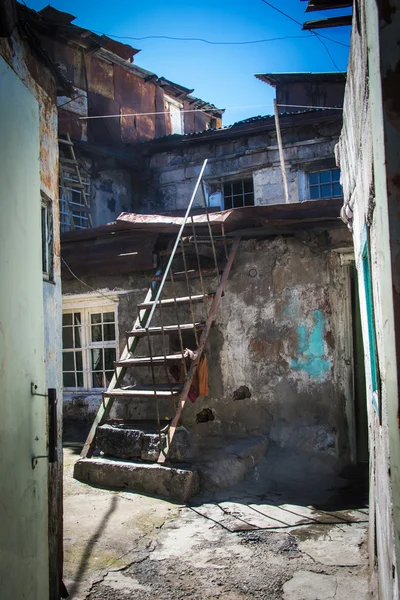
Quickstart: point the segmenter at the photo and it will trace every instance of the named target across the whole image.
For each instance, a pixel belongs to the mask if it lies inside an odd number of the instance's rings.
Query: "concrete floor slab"
[[[72,479],[73,465],[77,458],[77,450],[69,447],[66,451],[65,488],[65,582],[73,600],[241,600],[369,600],[366,546],[367,524],[357,520],[356,516],[366,518],[365,507],[359,510],[331,512],[315,509],[308,503],[296,503],[293,496],[294,487],[285,492],[284,484],[274,479],[274,490],[270,490],[270,481],[262,477],[263,469],[253,469],[243,483],[223,492],[216,492],[194,498],[190,504],[180,505],[130,492],[105,490]],[[319,501],[333,492],[329,481],[329,488],[313,489]],[[350,555],[355,566],[348,566]],[[274,453],[274,459],[279,461],[279,453]]]

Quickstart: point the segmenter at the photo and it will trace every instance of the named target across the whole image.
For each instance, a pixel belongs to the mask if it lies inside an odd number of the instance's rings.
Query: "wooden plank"
[[[147,331],[145,328],[138,328],[125,333],[129,337],[142,337],[146,336],[148,331],[148,335],[158,335],[163,333],[167,333],[166,334],[179,331],[179,329],[182,331],[188,331],[196,329],[198,330],[204,327],[204,322],[196,322],[195,324],[191,323],[169,325],[160,327],[162,326],[149,327]]]
[[[115,365],[118,366],[130,367],[135,366],[146,366],[152,363],[155,365],[159,366],[159,365],[163,366],[165,362],[173,364],[181,362],[184,358],[183,354],[178,354],[156,356],[136,357],[129,358],[125,360],[121,360],[115,361]]]
[[[199,295],[174,298],[168,298],[157,302],[157,306],[168,307],[174,307],[176,303],[179,307],[179,305],[187,305],[191,303],[193,304],[202,302],[206,300],[211,300],[214,296],[216,292],[211,292],[205,295]],[[137,304],[139,309],[150,308],[153,306],[154,302],[150,302],[146,303]]]
[[[216,276],[216,272],[215,268],[209,268],[205,269],[202,269],[201,273],[203,277],[209,277]],[[190,279],[201,277],[199,271],[193,269],[187,271],[187,274]],[[178,271],[180,272],[173,273],[174,279],[178,280],[182,280],[186,279],[186,275],[185,271]],[[163,278],[161,275],[152,277],[152,281],[159,281]],[[222,268],[221,266],[220,272],[222,272]]]
[[[302,30],[310,30],[327,28],[343,26],[352,26],[352,15],[343,15],[345,16],[333,17],[318,20],[308,21],[303,24]]]
[[[240,242],[240,238],[235,238],[234,242],[230,251],[229,258],[222,275],[221,280],[212,303],[209,314],[202,332],[199,342],[196,359],[192,363],[179,400],[177,411],[172,421],[168,431],[167,442],[167,449],[165,453],[161,452],[157,462],[163,464],[166,460],[170,446],[180,419],[181,414],[186,402],[189,391],[192,383],[193,377],[196,371],[208,337],[209,332],[215,317],[224,289],[226,283]]]

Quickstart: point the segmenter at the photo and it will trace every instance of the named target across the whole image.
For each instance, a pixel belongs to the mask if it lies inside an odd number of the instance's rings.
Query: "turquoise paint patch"
[[[313,326],[309,328],[303,325],[299,325],[297,329],[298,345],[298,357],[291,360],[291,366],[294,371],[306,371],[310,377],[317,378],[322,378],[331,370],[331,365],[324,355],[324,340],[325,318],[321,310],[315,310],[313,313]]]

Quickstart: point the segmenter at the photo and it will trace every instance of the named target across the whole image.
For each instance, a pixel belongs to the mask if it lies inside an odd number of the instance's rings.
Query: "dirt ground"
[[[75,481],[72,477],[72,466],[78,456],[79,445],[65,447],[65,561],[64,580],[73,600],[262,600],[369,600],[366,544],[368,512],[363,502],[358,483],[351,483],[338,491],[319,469],[320,465],[299,465],[298,458],[271,450],[260,465],[251,472],[243,483],[228,491],[201,495],[186,505],[179,505],[133,493],[102,490]],[[345,510],[331,510],[336,504],[342,508],[344,503],[352,507]]]

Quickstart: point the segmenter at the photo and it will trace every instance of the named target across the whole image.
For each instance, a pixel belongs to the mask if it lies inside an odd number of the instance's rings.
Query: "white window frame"
[[[79,183],[78,176],[72,173],[62,175],[63,185],[59,185],[60,211],[60,228],[61,232],[69,231],[72,229],[71,222],[71,210],[72,216],[74,222],[75,230],[85,229],[90,227],[89,216],[83,194],[84,191],[70,185],[72,183]],[[82,182],[85,187],[86,197],[90,203],[91,178],[88,175],[81,175]],[[77,201],[79,202],[74,201],[74,196]]]
[[[164,95],[164,102],[165,110],[169,112],[171,124],[171,134],[177,134],[181,135],[184,134],[184,121],[183,104],[170,96]],[[173,114],[174,110],[179,110],[180,116],[179,127],[179,131],[173,129]],[[172,106],[173,110],[171,111]]]
[[[116,352],[116,360],[118,360],[119,352],[118,317],[118,305],[119,297],[111,294],[105,294],[101,296],[86,295],[85,294],[63,298],[63,314],[70,314],[76,312],[81,312],[81,343],[83,374],[83,387],[64,387],[64,391],[69,392],[99,392],[105,389],[91,386],[92,379],[91,358],[91,349],[102,348],[115,348]],[[90,315],[97,312],[114,312],[115,334],[115,341],[105,342],[92,342],[90,338],[90,328],[91,326]]]

